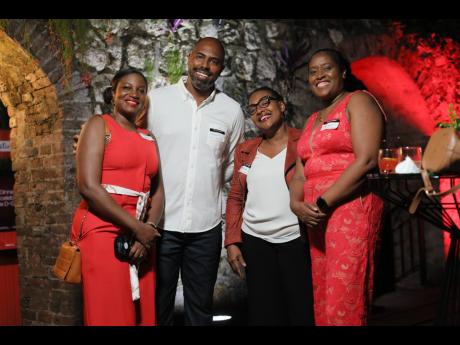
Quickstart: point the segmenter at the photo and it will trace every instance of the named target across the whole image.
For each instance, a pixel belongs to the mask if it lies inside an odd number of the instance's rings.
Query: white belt
[[[119,186],[107,184],[102,184],[102,186],[108,193],[115,194],[131,196],[138,197],[136,208],[136,218],[142,220],[145,215],[147,207],[147,201],[149,197],[149,192],[140,192]]]
[[[149,197],[149,192],[144,193],[133,190],[119,186],[107,184],[102,184],[102,187],[109,193],[114,194],[131,196],[138,197],[138,200],[136,206],[136,218],[140,220],[144,218],[146,212],[147,206],[147,201]],[[136,265],[130,264],[130,278],[132,293],[132,297],[133,301],[134,301],[140,298],[139,290],[139,286],[138,269]]]

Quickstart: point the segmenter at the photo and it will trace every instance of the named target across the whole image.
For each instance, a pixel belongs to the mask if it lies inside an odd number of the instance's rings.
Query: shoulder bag
[[[421,174],[424,186],[419,189],[415,195],[409,208],[409,213],[414,214],[424,194],[430,198],[447,195],[455,192],[460,189],[460,184],[455,186],[448,190],[441,192],[436,192],[433,187],[428,173],[456,173],[460,172],[460,141],[457,132],[453,127],[437,129],[430,138],[425,149],[422,159],[422,165]]]

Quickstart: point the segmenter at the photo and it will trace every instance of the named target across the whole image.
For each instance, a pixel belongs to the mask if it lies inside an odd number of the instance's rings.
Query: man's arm
[[[238,107],[238,113],[234,125],[230,134],[230,137],[228,149],[228,153],[223,165],[224,173],[224,179],[223,183],[225,184],[230,182],[232,178],[233,173],[234,157],[235,150],[237,145],[242,142],[244,137],[245,123],[244,115],[241,107]]]

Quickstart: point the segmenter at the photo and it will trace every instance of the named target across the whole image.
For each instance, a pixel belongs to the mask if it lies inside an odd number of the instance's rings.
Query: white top
[[[287,148],[278,153],[275,157],[271,158],[257,151],[256,156],[247,175],[247,197],[243,217],[242,231],[248,234],[265,240],[274,243],[281,243],[290,241],[300,236],[300,231],[297,216],[290,210],[290,198],[284,175],[284,168]]]
[[[240,104],[222,92],[215,90],[198,108],[196,101],[185,87],[186,77],[175,84],[149,91],[150,105],[148,116],[148,128],[156,136],[160,155],[165,194],[165,208],[163,229],[180,232],[203,232],[211,229],[221,222],[223,209],[222,188],[225,182],[230,181],[233,171],[233,156],[236,145],[242,140],[244,131],[244,117]]]

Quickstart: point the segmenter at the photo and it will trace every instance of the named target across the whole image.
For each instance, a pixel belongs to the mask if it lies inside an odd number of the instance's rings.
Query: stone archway
[[[36,21],[18,21],[9,23],[8,33],[0,30],[0,99],[6,107],[10,117],[12,166],[15,175],[14,198],[16,218],[22,320],[24,325],[72,325],[81,323],[81,295],[79,286],[69,286],[55,279],[51,271],[59,246],[68,236],[72,212],[79,199],[74,183],[75,169],[74,158],[72,154],[72,137],[79,129],[79,119],[91,112],[89,108],[90,100],[84,92],[75,100],[75,95],[85,88],[81,84],[78,72],[74,73],[76,77],[67,88],[63,88],[60,82],[62,75],[62,69],[56,52],[49,48],[49,36],[43,23]],[[28,29],[28,40],[35,43],[26,50],[21,40]]]

